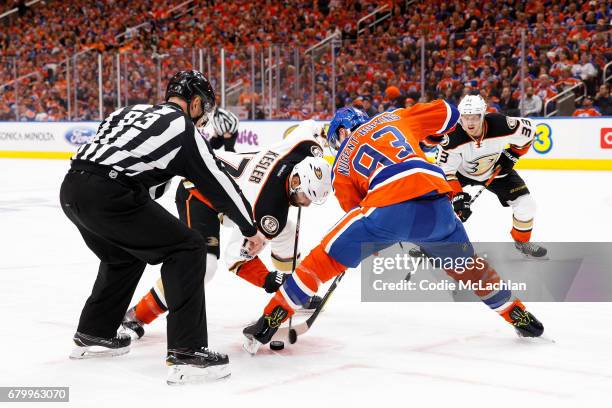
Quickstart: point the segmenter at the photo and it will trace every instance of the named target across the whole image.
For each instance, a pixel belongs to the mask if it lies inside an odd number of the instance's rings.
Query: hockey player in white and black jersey
[[[82,311],[74,341],[76,347],[71,355],[73,359],[122,354],[129,352],[130,338],[117,332],[139,280],[147,264],[162,264],[161,271],[169,313],[167,318],[168,366],[168,383],[173,384],[219,378],[229,375],[228,356],[208,350],[203,282],[205,261],[205,242],[201,235],[188,227],[152,199],[159,196],[174,176],[188,177],[215,205],[235,222],[249,242],[248,251],[253,257],[263,246],[265,239],[255,225],[250,205],[202,136],[195,129],[195,124],[209,119],[214,109],[214,93],[207,79],[198,71],[180,71],[170,79],[166,93],[166,102],[158,105],[136,105],[118,109],[102,122],[95,137],[80,148],[73,158],[70,169],[61,186],[60,199],[63,211],[78,229],[87,245],[100,260],[97,279]]]
[[[296,226],[288,217],[290,206],[307,207],[312,203],[323,204],[331,190],[331,168],[322,156],[322,147],[316,139],[322,132],[322,127],[311,119],[303,122],[282,141],[259,152],[242,154],[219,152],[218,157],[224,164],[229,174],[233,176],[253,208],[253,212],[258,228],[270,242],[272,262],[276,270],[270,272],[260,258],[247,255],[243,247],[244,238],[240,230],[234,228],[229,242],[225,244],[224,257],[228,270],[257,287],[262,287],[267,293],[274,293],[282,284],[286,274],[292,271],[294,255],[299,260],[299,251],[294,253]],[[176,203],[180,219],[190,227],[200,232],[207,242],[207,255],[205,284],[212,280],[220,253],[219,233],[221,217],[225,226],[230,226],[221,213],[208,198],[206,192],[198,190],[191,181],[185,180],[177,188]],[[144,327],[167,310],[162,281],[158,280],[155,285],[126,315],[123,326],[130,335],[138,338],[144,336]],[[320,299],[315,296],[306,308],[314,308]]]
[[[512,207],[513,213],[511,235],[518,250],[527,257],[543,259],[548,252],[545,248],[530,241],[536,209],[536,204],[525,183],[514,168],[519,158],[527,152],[534,139],[536,131],[530,119],[511,117],[497,113],[486,113],[486,103],[480,95],[468,95],[463,98],[458,107],[460,114],[459,126],[447,135],[446,140],[440,145],[436,159],[438,165],[442,167],[453,190],[453,206],[460,219],[464,222],[471,216],[471,196],[461,188],[467,185],[483,185],[497,172],[488,189],[496,195],[503,207]]]

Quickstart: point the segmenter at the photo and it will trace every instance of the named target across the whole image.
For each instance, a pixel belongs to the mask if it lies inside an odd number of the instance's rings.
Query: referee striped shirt
[[[198,190],[207,196],[218,210],[228,215],[240,228],[244,236],[254,236],[257,231],[253,221],[251,206],[233,180],[227,173],[222,163],[217,159],[208,143],[195,128],[192,122],[177,104],[170,102],[157,105],[136,105],[118,109],[106,118],[99,127],[96,136],[88,143],[80,147],[72,160],[90,162],[109,167],[120,173],[137,181],[148,189],[153,198],[159,198],[168,187],[173,176],[182,176],[193,182]]]

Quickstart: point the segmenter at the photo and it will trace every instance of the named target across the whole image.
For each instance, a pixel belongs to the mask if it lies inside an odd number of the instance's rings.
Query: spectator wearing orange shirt
[[[593,100],[589,97],[585,97],[582,103],[582,107],[575,110],[572,116],[577,117],[597,117],[602,116],[598,109],[593,106]]]
[[[571,67],[567,66],[561,72],[559,78],[555,84],[555,86],[560,92],[574,86],[581,81],[571,76]]]
[[[436,90],[439,92],[445,92],[446,88],[450,88],[454,91],[460,82],[453,78],[453,71],[451,67],[446,67],[443,72],[442,79],[437,83]]]
[[[544,101],[553,97],[558,93],[557,89],[552,83],[549,76],[544,73],[539,76],[537,85],[537,89],[536,94]]]

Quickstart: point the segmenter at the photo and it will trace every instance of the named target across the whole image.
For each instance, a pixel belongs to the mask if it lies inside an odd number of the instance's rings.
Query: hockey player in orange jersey
[[[327,136],[330,147],[338,150],[333,167],[333,187],[341,207],[346,213],[299,265],[295,273],[286,280],[265,308],[263,315],[258,321],[244,329],[246,351],[255,354],[260,346],[270,341],[282,322],[286,320],[317,291],[320,284],[333,278],[349,268],[357,267],[363,260],[377,251],[399,242],[418,242],[428,256],[466,260],[475,256],[473,248],[461,222],[456,216],[447,194],[451,189],[442,170],[426,160],[422,148],[438,145],[459,120],[459,113],[456,107],[440,99],[429,103],[419,103],[410,108],[381,113],[370,120],[363,112],[353,108],[339,109],[331,123]],[[513,325],[520,336],[537,337],[543,333],[543,326],[508,289],[475,291],[484,303]],[[459,274],[451,269],[445,270],[453,279],[487,284],[500,282],[500,277],[486,261]]]

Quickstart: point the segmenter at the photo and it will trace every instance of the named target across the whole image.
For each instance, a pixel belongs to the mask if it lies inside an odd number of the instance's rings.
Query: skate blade
[[[556,341],[552,338],[548,336],[543,334],[543,335],[536,337],[530,337],[519,335],[518,338],[522,341],[524,341],[530,343],[541,343],[552,344],[556,344]]]
[[[167,384],[171,386],[193,384],[199,384],[221,380],[227,378],[231,375],[229,364],[225,364],[223,365],[210,366],[205,368],[188,365],[173,365],[168,368],[167,379]]]
[[[254,338],[245,337],[245,339],[242,346],[244,350],[248,353],[253,356],[255,355],[262,344]]]
[[[140,336],[133,330],[124,326],[120,326],[118,333],[121,334],[129,335],[132,341],[138,340],[143,336]]]
[[[100,346],[76,346],[72,351],[69,357],[71,359],[84,359],[104,357],[109,357],[118,356],[126,354],[131,350],[129,346],[121,348],[113,349],[108,348]]]

